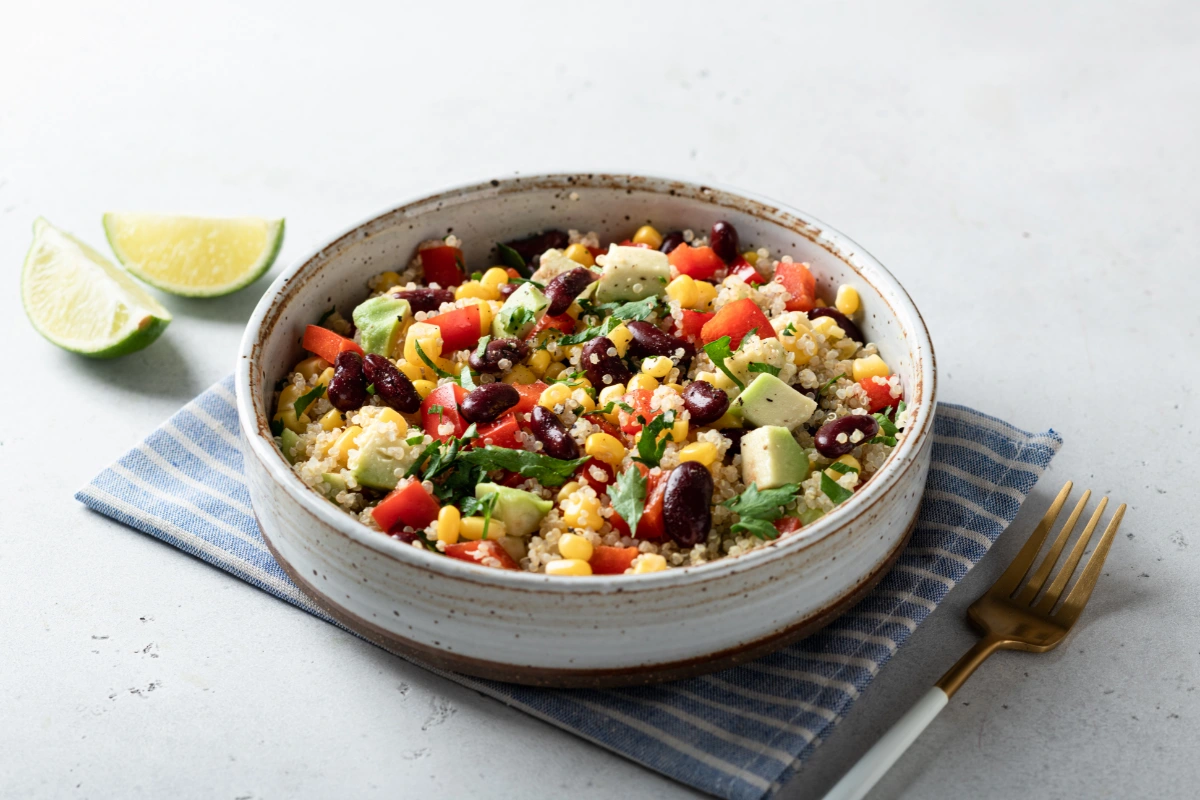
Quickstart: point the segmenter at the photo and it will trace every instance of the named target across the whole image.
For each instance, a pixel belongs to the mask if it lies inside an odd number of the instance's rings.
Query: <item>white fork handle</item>
[[[941,688],[934,686],[883,736],[825,796],[824,800],[861,800],[908,748],[946,705],[949,697]]]

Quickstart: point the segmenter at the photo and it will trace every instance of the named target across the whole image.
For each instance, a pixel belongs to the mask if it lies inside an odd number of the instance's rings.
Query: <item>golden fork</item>
[[[1127,506],[1120,504],[1069,595],[1058,610],[1054,610],[1080,562],[1109,500],[1103,497],[1062,567],[1042,594],[1047,581],[1090,498],[1091,490],[1086,490],[1035,571],[1024,581],[1074,485],[1068,481],[1003,575],[968,609],[968,617],[984,636],[899,720],[827,794],[825,800],[858,800],[868,792],[935,717],[982,662],[1000,648],[1046,653],[1065,639],[1092,594]]]

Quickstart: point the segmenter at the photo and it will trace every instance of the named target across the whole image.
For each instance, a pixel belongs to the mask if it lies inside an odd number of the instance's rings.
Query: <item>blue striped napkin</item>
[[[869,596],[820,633],[751,663],[708,676],[651,687],[607,691],[536,689],[440,673],[684,783],[720,797],[751,800],[769,795],[788,779],[827,736],[886,661],[982,556],[1010,522],[1063,441],[1053,430],[1034,435],[964,407],[942,403],[936,413],[932,466],[917,529],[898,563]],[[266,550],[255,522],[243,476],[233,379],[228,377],[195,399],[75,495],[90,508],[172,544],[330,622],[291,582]]]

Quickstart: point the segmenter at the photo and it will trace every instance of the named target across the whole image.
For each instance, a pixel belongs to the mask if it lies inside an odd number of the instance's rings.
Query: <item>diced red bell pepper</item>
[[[738,256],[730,266],[730,274],[739,277],[746,283],[750,285],[756,285],[765,283],[765,280],[755,267],[745,260],[742,256]]]
[[[560,331],[568,335],[574,332],[576,320],[568,314],[564,313],[556,316],[544,315],[532,330],[528,338],[532,339],[545,330],[552,328]]]
[[[445,443],[452,437],[462,437],[467,425],[459,413],[459,404],[466,395],[466,390],[457,384],[450,383],[436,388],[426,397],[421,406],[422,426],[425,433]],[[444,421],[453,424],[453,432],[446,434],[439,433],[439,428]],[[430,410],[435,406],[441,406],[440,414]]]
[[[607,252],[609,248],[605,247],[597,247],[587,246],[587,248],[594,259],[598,256]]]
[[[621,428],[624,433],[631,436],[639,432],[642,428],[642,423],[638,420],[639,416],[643,418],[648,422],[663,412],[651,408],[652,391],[647,389],[639,389],[626,393],[624,402],[633,408],[632,413],[621,409],[618,415],[621,424]]]
[[[479,438],[472,442],[478,446],[493,446],[511,449],[522,449],[521,442],[515,437],[520,428],[514,413],[507,413],[494,422],[477,427]]]
[[[682,312],[682,318],[680,326],[680,335],[684,338],[694,342],[701,340],[701,332],[705,324],[716,315],[712,312],[701,312],[684,309]]]
[[[481,324],[479,307],[473,304],[437,315],[425,321],[440,328],[443,345],[442,352],[446,353],[475,347],[481,337]]]
[[[643,514],[638,523],[636,538],[651,541],[661,541],[665,536],[663,509],[663,500],[668,472],[662,472],[652,475],[644,465],[635,464],[647,481],[647,494]],[[623,536],[630,536],[630,530],[626,521],[615,512],[609,519],[610,524]]]
[[[701,339],[706,345],[724,336],[731,336],[730,348],[736,350],[744,338],[753,328],[761,339],[777,338],[769,320],[752,300],[747,298],[729,303],[714,315],[702,328]]]
[[[541,395],[548,387],[546,383],[539,381],[531,384],[512,384],[520,395],[520,400],[513,410],[519,424],[526,428],[529,424],[528,416],[536,405]]]
[[[584,462],[575,472],[572,477],[575,480],[585,482],[599,494],[607,492],[607,487],[612,484],[615,479],[615,472],[611,466],[593,457]],[[604,479],[598,479],[593,473],[598,470],[603,473]]]
[[[816,295],[815,278],[806,265],[796,262],[780,262],[776,268],[774,282],[779,283],[788,291],[790,297],[786,305],[786,311],[809,311],[814,308]]]
[[[620,242],[618,246],[639,247],[645,249],[651,249],[649,245],[645,243],[635,242],[631,239],[627,239]]]
[[[493,481],[500,485],[515,489],[528,479],[518,473],[504,470],[501,477]]]
[[[897,398],[891,396],[891,387],[886,378],[871,377],[862,379],[859,384],[866,393],[869,399],[869,413],[877,413],[891,407],[896,406],[903,397]]]
[[[447,246],[440,246],[419,250],[418,254],[421,260],[425,283],[438,283],[443,288],[449,288],[459,285],[466,279],[465,266],[462,252],[459,248]]]
[[[600,545],[595,548],[589,563],[594,575],[609,575],[622,574],[631,567],[633,561],[639,554],[638,548],[633,546],[627,547],[619,547]]]
[[[330,330],[314,325],[308,325],[303,336],[302,345],[305,349],[319,356],[331,364],[335,363],[339,354],[347,350],[357,352],[361,357],[364,351],[357,343]]]
[[[506,272],[510,278],[520,278],[524,277],[515,269],[510,267],[505,269]]]
[[[803,523],[798,518],[792,517],[784,517],[775,520],[773,524],[777,531],[782,535],[792,533],[800,529]]]
[[[686,243],[682,243],[672,250],[668,257],[669,263],[681,273],[698,280],[707,280],[711,278],[720,270],[725,268],[725,262],[709,247],[692,247]]]
[[[498,566],[494,565],[486,565],[495,568],[515,570],[520,568],[501,544],[493,540],[478,540],[452,544],[445,546],[445,556],[477,564],[482,564],[483,559],[492,558],[498,562]]]
[[[372,516],[382,529],[389,532],[398,527],[408,526],[419,530],[424,528],[437,518],[440,508],[438,502],[425,490],[420,481],[413,479],[408,479],[391,492],[372,510]]]

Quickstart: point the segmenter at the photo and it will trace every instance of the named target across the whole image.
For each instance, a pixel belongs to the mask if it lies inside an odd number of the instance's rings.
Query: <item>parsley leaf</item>
[[[853,492],[843,487],[832,479],[826,472],[822,471],[821,476],[821,490],[835,505],[839,505],[848,499],[853,496]]]
[[[868,441],[869,444],[880,443],[893,447],[897,446],[898,440],[892,436],[877,436]]]
[[[533,321],[534,315],[530,309],[523,306],[516,306],[513,309],[506,327],[509,331],[517,330],[523,325],[528,322]]]
[[[615,482],[608,492],[614,509],[628,525],[630,532],[636,532],[639,521],[644,511],[644,504],[647,493],[647,481],[638,469],[631,469],[617,475]]]
[[[479,271],[471,272],[470,279],[474,281],[478,281],[482,279],[483,273]]]
[[[461,386],[468,391],[475,389],[477,386],[473,379],[473,376],[468,366],[464,365],[458,380]]]
[[[612,413],[615,408],[619,408],[627,412],[632,414],[634,410],[632,406],[619,401],[610,401],[604,407],[595,409],[591,411],[584,412],[581,416],[596,415],[607,415]]]
[[[718,339],[703,346],[703,348],[715,365],[741,389],[745,390],[745,385],[728,367],[725,362],[734,355],[730,348],[731,336],[723,336]]]
[[[336,307],[331,307],[321,315],[316,324],[319,327],[323,327],[325,322],[332,316],[336,313]]]
[[[324,384],[319,384],[312,389],[298,398],[293,404],[296,416],[301,416],[308,407],[315,401],[324,394],[326,388]]]
[[[658,466],[665,452],[666,446],[670,438],[669,433],[675,421],[675,412],[671,410],[663,413],[646,422],[644,417],[639,415],[638,419],[643,425],[643,429],[637,443],[638,455],[633,459],[650,467]],[[660,442],[659,437],[663,434],[668,434]]]
[[[272,419],[269,424],[270,430],[273,436],[281,436],[284,429],[284,425],[282,419]]]
[[[732,531],[745,531],[760,538],[771,539],[777,538],[779,534],[772,522],[785,516],[783,508],[795,502],[801,491],[799,484],[786,484],[782,487],[760,491],[753,482],[743,493],[726,501],[722,504],[739,515],[739,521],[730,527]]]
[[[836,461],[828,465],[827,469],[830,469],[841,474],[854,473],[859,473],[858,469],[847,464]]]
[[[533,280],[528,278],[518,277],[513,277],[509,276],[508,281],[509,283],[520,284],[527,283],[532,285],[540,290],[544,290],[546,288],[545,284]]]
[[[461,505],[462,515],[467,516],[484,516],[484,525],[481,537],[485,541],[488,537],[488,529],[499,496],[499,492],[491,492],[480,498],[470,495],[464,498]]]
[[[789,323],[782,332],[783,335],[791,336],[795,336],[797,331],[793,323]]]
[[[748,368],[750,373],[765,373],[777,377],[782,369],[759,361],[750,363]]]
[[[419,341],[414,339],[414,345],[418,355],[423,362],[434,371],[439,378],[449,378],[457,381],[458,377],[438,367],[424,352]]]
[[[569,373],[565,372],[558,377],[544,381],[548,384],[561,383],[571,386],[578,385],[585,376],[583,371],[576,370]]]
[[[762,539],[773,539],[778,538],[780,532],[775,526],[772,521],[760,518],[746,518],[738,522],[731,526],[731,530],[736,531],[743,531]]]
[[[500,259],[503,264],[508,267],[514,269],[523,276],[528,276],[530,272],[523,257],[514,249],[503,243],[498,243],[497,247]]]
[[[367,385],[366,390],[368,394],[374,396],[376,393],[375,387],[373,383]]]
[[[527,478],[535,478],[545,487],[559,486],[566,482],[582,464],[587,461],[588,457],[570,460],[563,460],[533,452],[490,446],[465,451],[458,457],[462,463],[472,466],[477,466],[487,471],[498,469],[505,469],[519,474]]]
[[[817,393],[820,394],[824,393],[824,391],[832,386],[840,379],[848,376],[843,373],[836,376],[817,389]]]
[[[659,298],[653,295],[641,300],[622,303],[608,303],[595,307],[595,311],[602,313],[608,312],[611,318],[622,320],[644,320],[655,311],[659,303]]]
[[[621,320],[614,317],[609,317],[601,325],[587,328],[580,332],[560,337],[557,341],[559,345],[570,345],[583,343],[602,336],[606,336],[613,330],[621,324]]]
[[[877,413],[872,415],[877,422],[883,434],[890,437],[894,437],[898,429],[885,413]]]
[[[411,446],[422,442],[424,438],[424,434],[416,434],[411,436],[405,440],[406,444]]]

